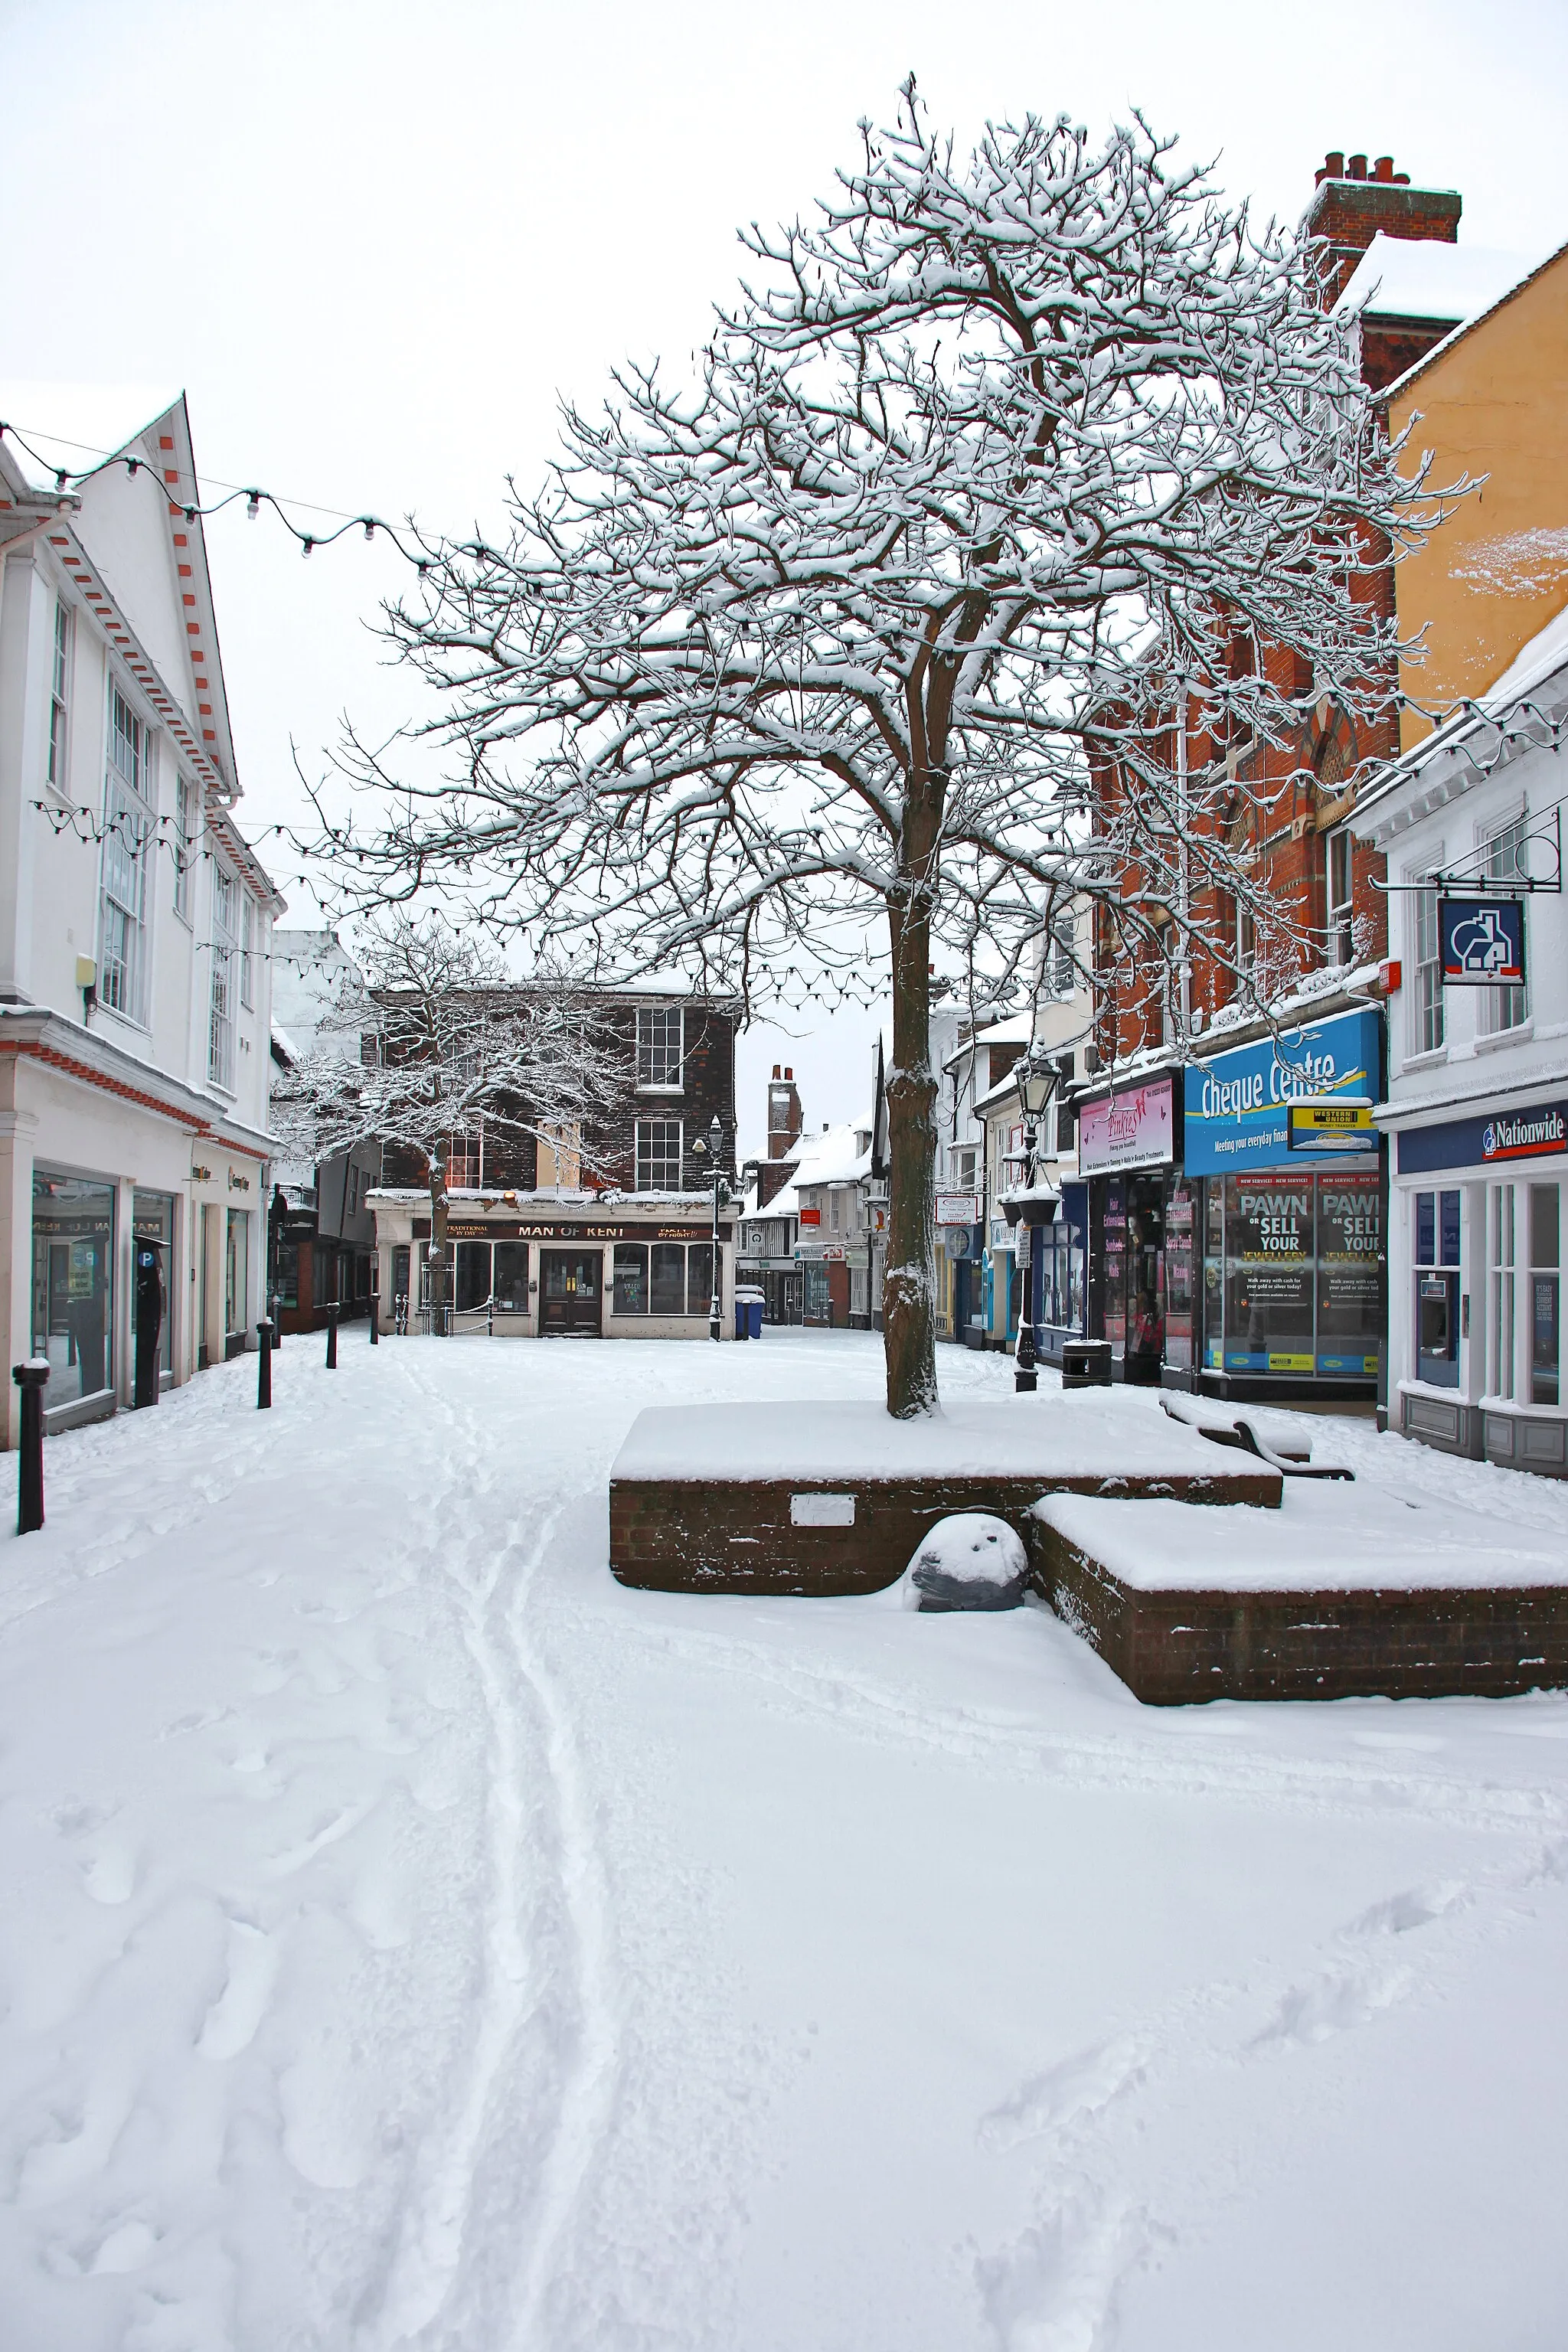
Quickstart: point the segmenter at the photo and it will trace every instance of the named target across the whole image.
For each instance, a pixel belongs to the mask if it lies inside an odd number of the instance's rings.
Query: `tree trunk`
[[[889,908],[893,1015],[892,1066],[887,1083],[890,1174],[889,1234],[883,1294],[884,1336],[888,1411],[902,1420],[939,1409],[935,1363],[933,1228],[937,1087],[930,1058],[930,923],[927,893],[919,883]]]

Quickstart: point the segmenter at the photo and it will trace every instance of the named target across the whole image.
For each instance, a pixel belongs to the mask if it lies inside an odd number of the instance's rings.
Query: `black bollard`
[[[51,1373],[46,1360],[33,1360],[14,1367],[13,1377],[21,1392],[21,1413],[17,1531],[19,1535],[41,1529],[44,1524],[43,1437],[43,1390]]]
[[[337,1328],[339,1310],[338,1302],[329,1301],[326,1307],[327,1318],[326,1369],[337,1369]]]
[[[370,1342],[372,1346],[377,1345],[379,1340],[378,1319],[378,1297],[373,1293],[370,1297],[369,1307]]]
[[[258,1410],[269,1409],[272,1402],[271,1392],[270,1358],[272,1348],[273,1327],[269,1319],[264,1318],[258,1323]]]
[[[270,1345],[273,1350],[279,1349],[281,1342],[281,1295],[275,1290],[268,1303],[268,1312],[271,1328]]]

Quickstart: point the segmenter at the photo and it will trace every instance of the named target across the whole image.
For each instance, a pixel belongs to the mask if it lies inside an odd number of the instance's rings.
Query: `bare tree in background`
[[[537,977],[520,988],[491,948],[436,915],[393,912],[369,926],[355,946],[363,984],[342,992],[324,1021],[315,1050],[294,1062],[272,1090],[272,1122],[292,1153],[317,1161],[366,1142],[404,1147],[423,1167],[431,1199],[431,1306],[443,1307],[448,1215],[447,1153],[451,1139],[488,1129],[532,1139],[560,1154],[570,1141],[574,1153],[625,1105],[633,1077],[629,1044],[593,992],[557,979]]]
[[[863,156],[810,222],[743,239],[763,269],[700,353],[690,386],[629,371],[603,417],[567,416],[564,456],[542,496],[513,506],[509,542],[442,545],[417,600],[389,613],[391,640],[440,696],[426,729],[462,751],[462,781],[421,790],[351,746],[349,773],[380,805],[319,845],[362,900],[489,874],[483,914],[625,976],[679,965],[749,995],[796,963],[863,965],[868,926],[886,924],[893,1002],[890,1225],[884,1306],[889,1410],[906,1416],[936,1407],[932,1235],[936,1086],[929,1046],[931,957],[939,943],[1001,980],[1016,971],[1069,897],[1115,901],[1122,934],[1185,952],[1205,927],[1203,882],[1255,895],[1198,777],[1176,782],[1155,746],[1175,704],[1208,708],[1217,737],[1292,740],[1310,699],[1331,691],[1352,711],[1385,701],[1394,635],[1364,573],[1413,534],[1417,482],[1401,481],[1359,380],[1353,325],[1324,312],[1314,256],[1272,225],[1258,231],[1138,120],[1096,148],[1064,119],[992,129],[966,162],[930,129],[910,83],[893,129],[864,132]],[[1299,654],[1311,687],[1299,699],[1272,663],[1232,664],[1236,634]],[[1097,826],[1093,777],[1120,780]]]

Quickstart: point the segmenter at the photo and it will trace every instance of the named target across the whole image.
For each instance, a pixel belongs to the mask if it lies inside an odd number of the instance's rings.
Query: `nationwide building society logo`
[[[1568,1145],[1568,1128],[1562,1111],[1554,1108],[1519,1116],[1500,1116],[1486,1123],[1481,1139],[1483,1162],[1519,1157],[1537,1156],[1563,1150]]]

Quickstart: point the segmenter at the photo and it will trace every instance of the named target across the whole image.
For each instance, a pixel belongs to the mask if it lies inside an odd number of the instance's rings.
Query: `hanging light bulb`
[[[364,520],[364,539],[368,543],[374,540],[375,529],[375,524],[373,519],[367,518]]]
[[[302,541],[302,556],[308,560],[313,551],[314,540],[307,535]]]
[[[259,494],[253,490],[247,492],[247,520],[254,521],[258,519],[260,508]]]

